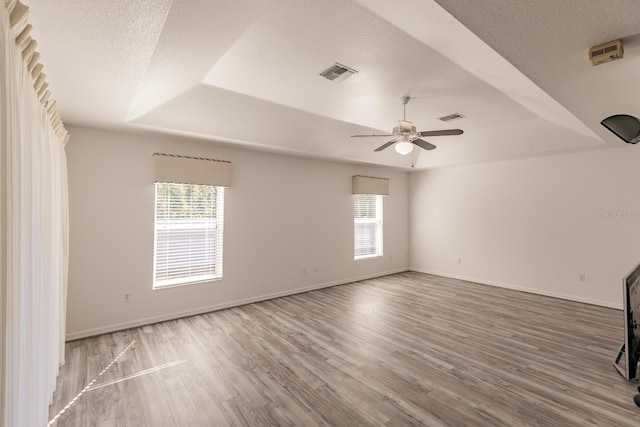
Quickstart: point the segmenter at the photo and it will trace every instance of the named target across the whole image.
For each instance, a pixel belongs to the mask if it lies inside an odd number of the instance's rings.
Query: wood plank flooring
[[[57,426],[404,426],[640,426],[640,409],[631,401],[636,389],[616,372],[611,363],[623,339],[623,312],[619,311],[424,274],[407,272],[148,326],[67,343],[67,362],[60,375],[49,417],[53,417],[97,376],[94,386],[120,381],[87,391],[57,419]],[[100,377],[100,372],[135,339],[135,344]],[[164,368],[134,376],[134,374],[167,364]]]

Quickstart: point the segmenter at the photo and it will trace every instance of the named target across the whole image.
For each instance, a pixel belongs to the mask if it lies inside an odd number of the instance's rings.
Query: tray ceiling
[[[607,8],[579,0],[561,2],[432,0],[366,1],[326,0],[250,0],[246,1],[164,0],[146,1],[30,0],[31,18],[45,67],[64,120],[73,125],[188,135],[210,141],[298,155],[409,168],[424,168],[621,146],[598,122],[614,112],[640,115],[635,74],[640,68],[638,38],[632,31],[640,27],[640,15],[633,1],[607,1]],[[462,136],[428,138],[438,149],[428,152],[417,149],[405,157],[390,149],[375,154],[372,150],[388,140],[381,138],[350,138],[351,134],[388,133],[402,117],[401,96],[411,96],[406,115],[419,130],[463,128]],[[625,38],[625,59],[593,68],[586,56],[589,46],[620,37]],[[359,71],[343,82],[331,82],[318,75],[336,61]],[[458,111],[466,118],[444,124],[436,118]]]

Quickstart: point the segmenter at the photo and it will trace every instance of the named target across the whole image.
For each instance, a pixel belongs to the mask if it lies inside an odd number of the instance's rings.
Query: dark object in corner
[[[637,406],[640,407],[640,394],[636,394],[634,397],[634,401]]]
[[[633,116],[621,114],[609,116],[600,122],[601,124],[624,141],[627,143],[635,144],[640,142],[640,120]]]

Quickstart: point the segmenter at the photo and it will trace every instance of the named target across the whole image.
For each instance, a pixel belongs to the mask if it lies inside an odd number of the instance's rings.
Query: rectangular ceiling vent
[[[343,65],[336,62],[333,66],[322,72],[320,75],[331,81],[338,82],[342,81],[354,74],[358,72],[357,71],[349,67]]]
[[[621,40],[616,40],[596,46],[592,47],[589,51],[589,59],[592,61],[593,65],[598,65],[616,60],[622,58],[624,53]]]
[[[446,122],[450,121],[464,118],[465,116],[459,113],[454,113],[441,117],[440,117],[437,119]]]

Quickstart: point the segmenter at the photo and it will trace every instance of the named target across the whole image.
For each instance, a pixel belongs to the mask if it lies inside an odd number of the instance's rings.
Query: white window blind
[[[372,194],[353,194],[354,212],[354,259],[360,259],[379,256],[383,256],[383,240],[382,242],[383,219],[382,215],[383,209],[383,196]]]
[[[155,203],[154,288],[213,280],[222,278],[223,254],[223,233],[224,187],[220,186],[155,182]]]

